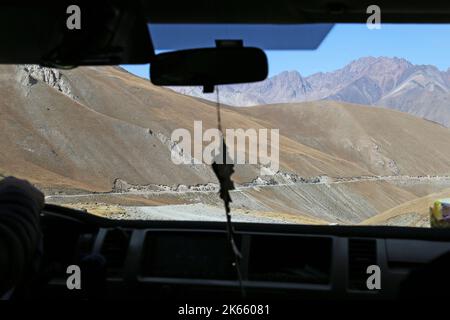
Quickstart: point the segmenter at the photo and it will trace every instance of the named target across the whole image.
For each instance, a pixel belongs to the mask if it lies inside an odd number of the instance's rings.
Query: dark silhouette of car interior
[[[238,281],[234,257],[227,236],[227,224],[222,222],[111,220],[73,209],[47,204],[40,217],[45,237],[41,272],[26,287],[16,290],[17,298],[60,299],[187,299],[221,300],[226,299],[261,299],[390,300],[439,296],[449,292],[450,234],[448,229],[376,226],[320,226],[287,224],[233,223],[235,243],[242,255],[239,265],[242,280]],[[337,0],[219,1],[144,1],[113,1],[77,2],[83,9],[83,28],[77,32],[69,32],[65,26],[67,2],[36,1],[26,4],[2,3],[0,13],[1,39],[0,64],[37,64],[58,68],[71,68],[87,65],[151,64],[153,83],[160,85],[178,84],[203,85],[206,91],[211,91],[216,84],[262,80],[267,76],[263,59],[249,65],[252,55],[261,53],[256,47],[252,52],[240,43],[210,48],[212,55],[202,51],[174,54],[166,58],[156,55],[146,23],[174,23],[285,24],[354,22],[365,23],[368,1]],[[431,23],[450,22],[450,5],[445,1],[393,1],[381,0],[376,3],[382,8],[383,22],[402,23]],[[200,55],[205,64],[216,65],[218,60],[227,58],[227,68],[218,68],[212,77],[188,77],[196,72],[194,63],[189,67],[189,57]],[[66,290],[66,267],[73,264],[80,265],[83,271],[82,290]],[[366,284],[366,267],[377,264],[381,269],[381,289],[369,290]],[[178,62],[185,65],[184,71],[171,67]],[[226,71],[234,69],[244,73],[233,76]],[[165,75],[178,72],[174,78]]]

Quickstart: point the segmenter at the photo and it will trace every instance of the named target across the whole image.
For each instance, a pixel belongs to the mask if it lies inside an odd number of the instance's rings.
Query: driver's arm
[[[40,213],[44,205],[44,195],[37,189],[25,180],[20,180],[12,177],[8,177],[0,181],[0,298],[6,292],[21,284],[26,274],[30,269],[37,251],[42,239],[39,218]]]

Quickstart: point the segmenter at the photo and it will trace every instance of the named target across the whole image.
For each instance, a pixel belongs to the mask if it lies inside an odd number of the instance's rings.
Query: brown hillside
[[[435,123],[393,110],[329,101],[318,101],[293,104],[280,104],[240,109],[242,114],[246,114],[263,121],[269,126],[280,128],[280,134],[298,142],[337,158],[347,160],[376,175],[446,175],[450,173],[450,151],[448,147],[450,143],[450,130]]]

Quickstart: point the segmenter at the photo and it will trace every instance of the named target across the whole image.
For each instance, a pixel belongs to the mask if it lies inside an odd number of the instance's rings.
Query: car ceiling
[[[366,11],[368,6],[375,4],[381,8],[382,22],[450,22],[450,1],[432,0],[427,1],[419,0],[361,0],[273,0],[267,1],[259,0],[193,1],[162,1],[158,2],[142,0],[148,21],[156,23],[276,23],[337,22],[365,22],[368,15]]]
[[[90,1],[84,0],[63,0],[56,2],[48,1],[5,1],[0,4],[0,63],[33,63],[58,67],[69,67],[81,65],[99,65],[149,63],[155,54],[146,24],[187,24],[219,23],[254,24],[286,24],[344,22],[365,23],[369,15],[366,11],[373,1],[341,0],[307,0],[303,1],[285,0],[272,0],[268,1],[256,0],[193,1],[107,0]],[[398,22],[406,22],[413,23],[450,22],[450,5],[447,1],[429,0],[380,0],[375,3],[381,8],[381,23]],[[79,4],[82,9],[84,28],[78,32],[68,31],[66,27],[66,5]]]

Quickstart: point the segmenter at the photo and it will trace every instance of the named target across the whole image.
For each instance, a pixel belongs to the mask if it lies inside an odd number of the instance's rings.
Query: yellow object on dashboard
[[[431,211],[431,226],[434,227],[449,227],[450,225],[450,198],[446,198],[444,199],[439,199],[435,201],[433,206],[430,211]]]

